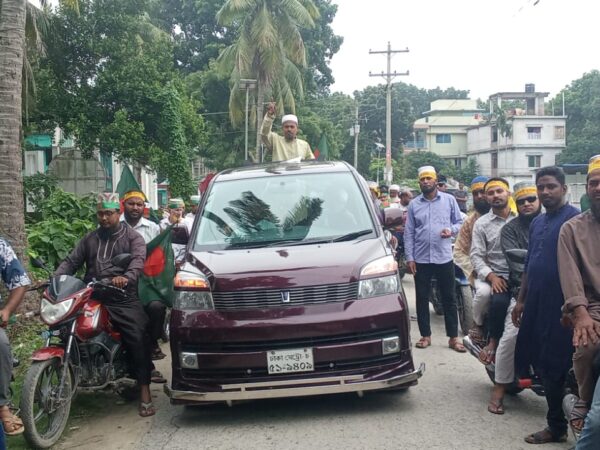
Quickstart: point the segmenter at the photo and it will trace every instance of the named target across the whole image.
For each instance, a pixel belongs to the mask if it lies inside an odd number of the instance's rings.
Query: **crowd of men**
[[[419,168],[418,175],[421,194],[412,199],[412,194],[400,201],[403,192],[411,192],[398,186],[382,187],[370,184],[378,208],[402,207],[407,213],[402,233],[406,263],[415,280],[417,318],[420,338],[415,345],[424,350],[432,344],[429,305],[431,278],[435,277],[440,288],[448,346],[458,352],[466,351],[458,338],[457,311],[454,284],[454,264],[458,265],[470,280],[473,292],[473,328],[463,331],[482,348],[478,358],[485,365],[493,365],[495,379],[487,409],[492,414],[505,414],[503,396],[519,377],[530,377],[532,370],[541,378],[548,407],[546,428],[525,437],[526,443],[537,444],[566,441],[569,424],[580,437],[576,449],[600,449],[600,385],[597,381],[600,368],[600,173],[600,155],[591,159],[587,179],[587,198],[590,203],[589,211],[582,213],[567,202],[567,189],[564,172],[558,167],[544,167],[537,171],[534,182],[519,182],[511,188],[505,179],[479,176],[471,181],[472,211],[465,217],[467,198],[461,185],[458,195],[446,193],[447,181],[430,166]],[[570,417],[566,417],[562,406],[567,376],[573,367],[580,394]]]
[[[564,172],[559,167],[546,167],[537,171],[534,182],[523,182],[511,187],[504,178],[477,177],[471,182],[472,210],[467,216],[468,193],[461,185],[454,196],[446,192],[447,182],[431,165],[418,170],[419,194],[414,199],[412,190],[395,185],[384,188],[370,183],[378,209],[397,208],[404,212],[404,222],[396,231],[401,242],[408,269],[415,279],[417,321],[420,335],[416,348],[425,349],[432,345],[429,304],[432,277],[436,279],[440,289],[448,348],[460,353],[467,351],[459,337],[455,286],[455,263],[468,276],[473,288],[473,327],[468,332],[469,339],[482,345],[479,360],[486,365],[495,364],[495,382],[488,405],[489,413],[505,414],[503,400],[508,386],[533,368],[542,380],[548,407],[546,428],[525,437],[527,443],[565,442],[569,425],[581,434],[577,449],[600,448],[600,386],[597,382],[600,340],[600,155],[590,161],[587,182],[587,194],[591,208],[583,214],[568,203]],[[146,257],[146,245],[164,231],[179,230],[189,236],[200,198],[193,196],[191,211],[186,215],[183,199],[170,199],[166,214],[158,225],[144,216],[146,197],[143,192],[134,190],[119,198],[118,194],[100,194],[97,206],[98,228],[85,236],[56,270],[55,275],[73,274],[84,267],[84,281],[107,278],[127,292],[127,301],[107,306],[112,323],[121,333],[125,347],[132,349],[134,373],[140,387],[139,415],[146,417],[155,414],[148,385],[167,381],[151,362],[165,357],[158,343],[163,335],[166,306],[159,301],[139,302],[137,285]],[[4,326],[18,306],[31,282],[9,244],[0,238],[0,274],[10,293],[0,312],[0,324]],[[23,433],[23,424],[8,408],[12,359],[7,335],[0,326],[0,418],[4,433],[11,435]],[[565,417],[562,407],[565,379],[572,366],[579,388],[579,398],[570,417]],[[276,153],[288,153],[296,127],[290,126],[281,142],[269,131],[271,122],[267,121],[264,132]],[[110,265],[111,257],[127,252],[133,256],[127,268]],[[181,256],[181,248],[174,244],[176,259]],[[297,125],[297,119],[289,118],[283,122]],[[274,107],[269,107],[267,119],[274,115]],[[311,152],[302,146],[301,153]]]

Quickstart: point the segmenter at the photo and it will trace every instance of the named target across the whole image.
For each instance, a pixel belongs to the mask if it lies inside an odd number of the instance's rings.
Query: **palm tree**
[[[18,255],[22,258],[25,244],[24,209],[22,177],[21,124],[22,104],[21,98],[22,92],[22,75],[24,64],[25,38],[26,0],[3,0],[0,4],[0,234],[10,241]]]
[[[28,80],[25,85],[32,86],[28,61],[26,57],[27,39],[30,38],[30,47],[40,49],[40,37],[38,25],[42,17],[37,9],[26,0],[0,0],[0,235],[9,239],[20,258],[23,257],[26,243],[22,175],[22,158],[21,139],[23,84],[23,80]],[[77,10],[77,0],[65,0],[65,4]],[[47,0],[39,2],[44,8],[47,4]]]
[[[319,18],[319,12],[312,0],[227,0],[216,16],[219,24],[226,27],[237,27],[239,31],[237,40],[223,51],[219,57],[219,61],[224,69],[231,73],[230,114],[233,125],[240,124],[244,115],[244,105],[239,87],[240,80],[245,78],[258,80],[256,98],[257,103],[255,119],[257,123],[262,120],[264,99],[268,96],[276,101],[280,111],[286,106],[295,111],[294,93],[303,96],[303,86],[300,68],[306,67],[306,52],[299,28],[314,28],[314,19]],[[260,137],[259,126],[257,126],[256,148],[259,149]]]

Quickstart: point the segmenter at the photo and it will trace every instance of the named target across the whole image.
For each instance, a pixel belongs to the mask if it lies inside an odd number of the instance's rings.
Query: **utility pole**
[[[388,42],[387,50],[381,51],[373,51],[369,50],[369,54],[387,54],[387,71],[385,74],[383,71],[379,74],[373,74],[369,71],[369,76],[380,76],[384,78],[387,84],[386,107],[386,165],[384,174],[384,178],[388,185],[391,184],[392,178],[391,153],[391,94],[392,80],[397,76],[404,76],[409,75],[409,70],[403,73],[391,72],[391,58],[394,53],[405,53],[409,52],[408,48],[401,50],[392,50],[390,42]]]
[[[358,119],[358,115],[359,109],[357,103],[356,107],[355,112],[354,137],[354,168],[358,170],[358,139],[360,131],[360,127]]]

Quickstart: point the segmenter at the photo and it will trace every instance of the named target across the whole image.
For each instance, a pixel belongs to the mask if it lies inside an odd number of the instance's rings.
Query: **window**
[[[498,167],[498,154],[496,153],[492,153],[491,156],[491,168],[493,169],[497,169]]]
[[[528,167],[531,168],[537,168],[541,167],[541,155],[529,155],[528,158]]]
[[[494,127],[491,127],[491,142],[493,143],[498,142],[498,131],[496,126],[492,126]]]
[[[554,129],[554,139],[559,140],[565,139],[565,127],[563,126],[555,126]]]
[[[531,127],[527,127],[528,137],[528,139],[534,139],[538,140],[541,139],[541,127],[539,126],[529,126]]]
[[[436,143],[439,144],[451,143],[451,135],[449,134],[437,134],[436,137]]]
[[[460,158],[455,158],[454,161],[454,166],[458,168],[461,168],[462,166],[462,159]]]

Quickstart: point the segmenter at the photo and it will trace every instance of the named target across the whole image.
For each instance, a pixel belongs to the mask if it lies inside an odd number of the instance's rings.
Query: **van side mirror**
[[[404,213],[401,209],[397,208],[386,208],[384,211],[384,228],[389,229],[397,227],[403,224],[404,217]]]

